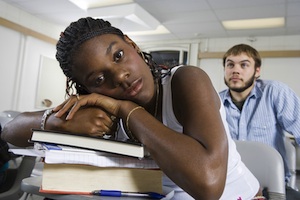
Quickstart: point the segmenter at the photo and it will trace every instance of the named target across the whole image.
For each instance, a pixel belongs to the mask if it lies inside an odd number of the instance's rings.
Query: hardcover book
[[[149,156],[149,154],[141,143],[135,141],[129,140],[123,141],[110,138],[108,139],[101,137],[90,136],[86,134],[77,134],[66,132],[54,131],[34,129],[32,131],[31,142],[51,143],[87,149],[106,152],[135,157],[141,158]]]
[[[129,192],[153,192],[162,193],[162,171],[158,169],[123,168],[115,167],[97,167],[88,165],[70,164],[49,164],[45,163],[43,171],[42,182],[40,192],[60,194],[89,194],[95,190],[117,190]]]

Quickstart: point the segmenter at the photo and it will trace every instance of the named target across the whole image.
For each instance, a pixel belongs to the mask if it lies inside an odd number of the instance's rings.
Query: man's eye
[[[95,85],[98,86],[100,86],[104,81],[104,76],[100,76],[99,78],[98,76],[95,82]]]
[[[122,51],[118,51],[118,52],[114,54],[114,61],[116,62],[120,60],[123,56],[124,52],[121,50]]]
[[[231,63],[229,63],[228,62],[227,67],[232,68],[234,65]]]
[[[241,65],[242,68],[246,68],[248,65],[249,64],[243,63]]]

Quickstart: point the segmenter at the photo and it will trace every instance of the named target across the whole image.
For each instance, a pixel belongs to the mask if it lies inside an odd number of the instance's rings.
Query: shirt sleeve
[[[297,143],[300,144],[300,100],[296,93],[290,88],[286,85],[282,83],[277,82],[274,84],[277,84],[274,90],[272,95],[274,99],[274,107],[276,112],[277,120],[280,126],[287,132],[293,135],[294,136]]]

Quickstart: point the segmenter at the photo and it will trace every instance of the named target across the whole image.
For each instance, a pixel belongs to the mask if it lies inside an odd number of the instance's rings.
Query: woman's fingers
[[[55,115],[56,117],[60,117],[67,113],[66,121],[72,119],[74,115],[80,108],[81,107],[87,106],[91,106],[100,107],[100,108],[105,110],[113,115],[115,115],[118,113],[119,105],[120,102],[112,98],[98,94],[92,93],[93,94],[85,95],[73,95],[67,100],[52,110],[57,113]]]
[[[70,109],[74,107],[77,103],[77,101],[78,101],[76,96],[74,95],[72,96],[67,100],[65,102],[58,106],[52,111],[56,112],[55,116],[58,117],[60,117],[69,112]]]
[[[70,100],[68,99],[64,101],[64,102],[57,106],[53,108],[53,111],[56,112],[62,109],[65,104]]]

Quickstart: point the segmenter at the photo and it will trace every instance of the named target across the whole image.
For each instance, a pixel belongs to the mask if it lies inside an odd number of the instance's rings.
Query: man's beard
[[[235,87],[230,87],[228,82],[227,82],[225,78],[224,79],[225,84],[229,87],[229,89],[235,92],[236,92],[240,93],[245,91],[247,89],[251,87],[254,83],[254,82],[256,78],[254,73],[253,75],[249,80],[245,82],[245,86],[243,87],[237,87],[239,88]]]

